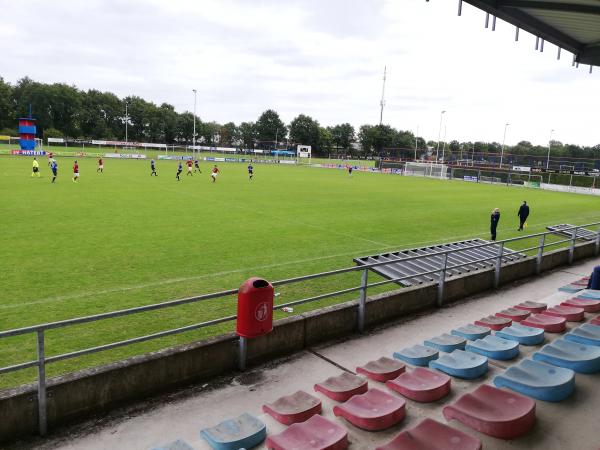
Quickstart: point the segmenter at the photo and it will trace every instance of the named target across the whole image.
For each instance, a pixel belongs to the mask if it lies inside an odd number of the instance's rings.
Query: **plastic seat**
[[[597,318],[593,318],[589,323],[591,324],[600,326],[600,317],[595,317]]]
[[[600,326],[592,324],[584,324],[579,327],[572,330],[563,337],[569,341],[581,343],[587,345],[600,346]]]
[[[506,387],[525,395],[541,400],[551,402],[558,402],[563,400],[570,396],[574,389],[575,383],[575,372],[569,369],[554,366],[543,362],[526,359],[519,364],[511,367],[502,374],[494,377],[494,384],[498,387]]]
[[[515,341],[522,345],[526,345],[530,346],[534,345],[538,345],[544,342],[545,338],[544,330],[542,329],[526,326],[519,323],[512,324],[513,325],[495,333],[495,335],[504,339]]]
[[[512,392],[507,392],[485,384],[480,386],[474,391],[461,396],[456,402],[444,408],[443,413],[446,420],[456,419],[467,426],[487,435],[504,439],[512,439],[527,433],[535,425],[535,402],[531,399]]]
[[[547,308],[547,304],[530,301],[525,301],[514,306],[514,308],[519,309],[526,310],[532,313],[540,313]]]
[[[322,393],[331,399],[342,402],[347,400],[354,395],[367,392],[368,388],[368,383],[366,379],[344,371],[341,375],[328,378],[324,382],[315,384],[313,389]]]
[[[305,422],[293,424],[279,434],[271,435],[267,438],[266,445],[267,449],[278,450],[303,449],[318,450],[343,450],[348,447],[347,432],[343,427],[319,415],[314,415]]]
[[[257,446],[265,440],[266,434],[266,428],[265,424],[255,417],[247,413],[245,413],[236,418],[225,420],[214,427],[201,430],[201,435],[209,444],[214,450],[237,450],[243,448],[251,448]]]
[[[393,379],[405,371],[406,367],[403,363],[397,360],[385,357],[383,357],[377,360],[369,362],[363,366],[357,367],[356,372],[376,381],[383,382]]]
[[[429,363],[431,368],[435,368],[452,376],[465,379],[475,379],[485,374],[488,369],[488,360],[486,357],[462,350],[456,350],[450,354],[443,354],[438,360],[434,360]]]
[[[555,306],[548,309],[541,314],[546,315],[565,318],[567,321],[576,322],[582,321],[584,317],[584,310],[583,308],[568,306]]]
[[[586,286],[579,285],[573,284],[568,284],[561,287],[557,289],[562,292],[572,293],[576,293],[586,288]]]
[[[533,360],[542,361],[557,366],[567,368],[579,373],[595,373],[600,371],[600,348],[579,343],[558,339],[549,344],[545,345],[540,351],[533,354]]]
[[[402,432],[389,443],[376,449],[377,450],[482,450],[482,444],[480,440],[463,432],[429,418],[426,418],[413,428]]]
[[[502,317],[494,316],[489,316],[478,320],[474,322],[476,325],[488,327],[496,331],[500,330],[505,327],[509,326],[513,323],[510,319]]]
[[[485,326],[481,326],[469,324],[468,325],[456,328],[451,331],[451,335],[461,336],[468,340],[474,340],[483,338],[491,333],[491,328]]]
[[[522,321],[521,324],[530,327],[543,329],[544,331],[554,333],[559,333],[565,331],[566,327],[566,319],[561,317],[547,315],[541,314],[535,314]]]
[[[164,446],[158,447],[153,448],[152,450],[195,450],[191,446],[184,441],[179,439],[175,441]]]
[[[594,290],[590,290],[586,289],[578,293],[577,297],[580,298],[596,300],[600,300],[600,291]]]
[[[596,300],[587,299],[581,298],[571,298],[561,303],[562,306],[567,306],[583,308],[586,313],[593,313],[600,312],[600,301]]]
[[[508,308],[494,314],[497,316],[510,319],[514,322],[519,322],[530,316],[531,312],[522,309],[512,308]]]
[[[519,354],[519,343],[515,341],[506,339],[496,336],[487,336],[485,338],[471,342],[466,345],[466,350],[475,353],[485,356],[492,359],[501,360],[508,360],[516,358]]]
[[[399,393],[405,397],[415,401],[425,403],[437,401],[449,394],[451,387],[451,378],[444,374],[421,367],[417,367],[413,370],[402,374],[395,379],[386,382],[386,387]]]
[[[321,413],[322,409],[322,404],[319,399],[301,390],[289,396],[285,396],[278,399],[272,403],[268,403],[262,406],[263,411],[271,416],[276,420],[283,424],[288,425],[299,422],[304,422],[313,415]]]
[[[424,345],[430,347],[434,348],[440,351],[449,353],[457,349],[464,350],[466,343],[466,339],[462,337],[454,335],[448,334],[442,334],[442,335],[434,337],[424,341]]]
[[[405,407],[406,403],[403,399],[378,389],[371,389],[363,394],[354,396],[343,404],[334,406],[333,411],[335,416],[340,416],[359,428],[371,431],[376,431],[388,428],[402,421],[405,417]]]
[[[394,358],[402,360],[410,364],[417,366],[427,366],[429,363],[431,361],[438,358],[439,352],[432,348],[420,345],[414,345],[414,346],[406,348],[397,352],[393,354]]]
[[[589,282],[589,277],[583,277],[571,283],[572,284],[574,285],[587,287],[587,286]]]

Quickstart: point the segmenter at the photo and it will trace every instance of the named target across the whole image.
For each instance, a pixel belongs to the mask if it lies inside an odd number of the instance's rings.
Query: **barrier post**
[[[574,252],[575,244],[577,236],[577,227],[576,227],[571,231],[572,236],[569,251],[568,263],[572,265],[574,257]]]
[[[541,267],[545,242],[545,238],[546,236],[544,233],[540,238],[539,242],[539,246],[538,250],[536,268],[536,273],[539,274],[541,273]]]
[[[600,252],[600,227],[599,227],[596,233],[595,251],[595,255],[598,255]]]
[[[505,243],[501,242],[498,249],[498,256],[496,261],[495,270],[494,287],[498,289],[500,282],[501,266],[502,258],[503,254],[504,244]]]
[[[447,265],[448,253],[444,253],[441,264],[441,269],[439,275],[438,287],[437,306],[441,307],[443,303],[444,293],[444,289]]]
[[[45,350],[44,331],[40,329],[37,333],[37,348],[38,370],[38,412],[39,432],[43,437],[47,432],[47,403],[46,386],[45,363]]]
[[[358,331],[363,334],[364,331],[365,317],[366,299],[367,295],[368,275],[368,269],[364,269],[361,276],[361,287],[359,300],[358,311]]]
[[[238,366],[240,371],[245,371],[246,367],[247,353],[247,338],[240,335],[239,340],[239,357]]]

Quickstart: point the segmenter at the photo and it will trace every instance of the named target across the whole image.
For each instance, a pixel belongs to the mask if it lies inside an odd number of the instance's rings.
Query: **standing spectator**
[[[518,216],[520,220],[518,231],[522,231],[530,212],[529,206],[527,205],[526,201],[523,201],[523,203],[520,207],[518,211]]]
[[[500,212],[499,208],[495,208],[492,212],[491,217],[491,223],[490,228],[491,236],[491,240],[494,241],[496,240],[496,236],[498,223],[500,219]]]

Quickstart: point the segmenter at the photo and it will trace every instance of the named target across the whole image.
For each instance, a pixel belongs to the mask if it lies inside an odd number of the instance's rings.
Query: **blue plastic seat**
[[[526,359],[519,364],[511,367],[502,374],[494,377],[494,384],[498,387],[507,387],[515,391],[533,398],[550,402],[558,402],[564,400],[573,392],[575,384],[575,372],[569,369],[558,367],[542,362]]]
[[[600,326],[595,325],[591,324],[584,324],[579,327],[572,330],[564,336],[566,340],[594,346],[600,346]]]
[[[584,289],[586,287],[575,285],[569,284],[559,288],[558,290],[562,292],[572,293],[576,293]]]
[[[201,430],[201,435],[209,444],[214,450],[230,450],[249,449],[258,445],[264,441],[266,437],[266,425],[255,417],[247,413],[245,413],[236,418],[225,420],[214,427]]]
[[[191,446],[184,441],[179,439],[178,440],[168,444],[164,446],[154,448],[151,450],[195,450]]]
[[[495,336],[487,336],[484,338],[471,342],[466,345],[466,350],[475,353],[485,356],[492,359],[501,360],[508,360],[513,359],[519,355],[519,343],[517,342],[505,339]]]
[[[577,294],[578,299],[579,298],[585,298],[589,299],[600,300],[600,291],[592,290],[584,290]]]
[[[491,333],[491,329],[487,327],[469,324],[452,330],[451,333],[453,335],[460,336],[468,340],[474,340],[483,338]]]
[[[556,366],[567,368],[579,373],[595,373],[600,371],[600,347],[592,346],[564,340],[565,339],[558,339],[549,344],[545,345],[540,351],[533,354],[533,360],[546,362]]]
[[[462,350],[456,350],[449,354],[443,354],[436,360],[430,361],[429,367],[437,369],[451,376],[466,379],[475,379],[485,374],[488,369],[488,360],[486,357]]]
[[[436,349],[440,351],[449,353],[457,349],[465,350],[466,340],[464,337],[448,334],[443,334],[441,335],[424,341],[425,346],[428,346]]]
[[[420,345],[414,345],[414,346],[406,348],[397,352],[393,354],[394,358],[401,360],[413,365],[418,366],[427,366],[429,362],[438,358],[439,352],[433,348]]]
[[[538,345],[544,342],[545,338],[544,330],[542,329],[525,326],[514,322],[510,327],[507,327],[495,333],[495,336],[501,337],[501,338],[518,342],[519,344],[531,346],[534,345]]]

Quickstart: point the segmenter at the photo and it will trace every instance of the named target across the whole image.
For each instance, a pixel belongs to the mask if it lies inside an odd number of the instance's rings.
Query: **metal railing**
[[[549,231],[504,240],[473,245],[470,249],[497,246],[496,256],[490,256],[448,266],[448,255],[455,252],[460,252],[460,249],[450,249],[402,258],[401,261],[409,261],[441,255],[441,263],[439,268],[376,282],[368,283],[368,272],[373,267],[389,265],[391,261],[385,261],[349,267],[272,282],[274,287],[353,272],[361,272],[361,281],[359,286],[339,290],[273,306],[275,310],[338,296],[354,292],[360,292],[357,302],[357,330],[362,333],[365,325],[365,308],[368,289],[425,275],[438,275],[437,305],[441,307],[444,296],[444,288],[448,271],[469,265],[490,261],[494,261],[494,287],[499,286],[504,248],[507,243],[539,238],[538,245],[518,250],[523,253],[537,250],[536,263],[536,272],[540,273],[545,249],[563,244],[569,243],[568,263],[572,264],[579,229],[595,226],[600,226],[600,222],[564,228],[562,232],[571,230],[571,237],[548,243],[546,237],[557,233]],[[51,363],[186,332],[236,320],[237,316],[232,315],[190,325],[71,352],[48,357],[45,354],[45,331],[61,328],[168,308],[229,296],[238,293],[237,288],[214,293],[83,317],[9,330],[0,332],[0,339],[28,334],[37,334],[37,359],[30,361],[0,368],[0,375],[7,373],[34,367],[38,368],[37,385],[39,431],[41,435],[45,435],[47,431],[46,365]],[[243,370],[245,366],[247,343],[246,338],[240,337],[239,344],[239,367]],[[595,233],[595,255],[600,254],[600,227]]]

